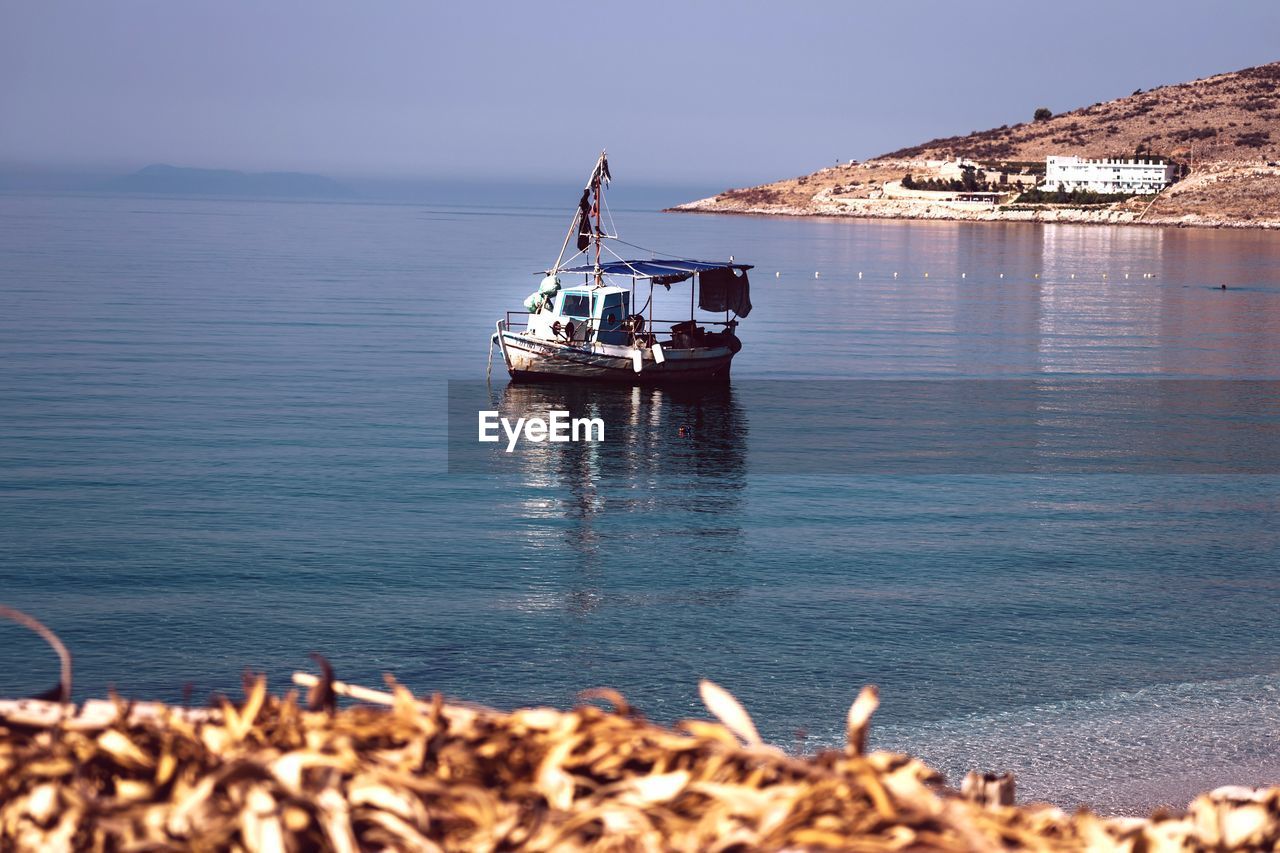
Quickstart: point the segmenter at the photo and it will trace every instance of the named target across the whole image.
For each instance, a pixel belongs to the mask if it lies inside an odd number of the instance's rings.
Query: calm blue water
[[[810,748],[838,741],[846,708],[864,682],[883,689],[875,744],[915,751],[954,776],[973,766],[1016,770],[1028,796],[1128,809],[1228,781],[1280,781],[1280,677],[1278,476],[839,473],[811,465],[796,473],[717,461],[675,478],[639,463],[634,476],[607,477],[588,465],[517,465],[499,475],[448,474],[445,453],[447,380],[483,380],[492,321],[518,305],[556,254],[575,197],[539,203],[336,204],[0,195],[0,600],[41,616],[75,651],[77,694],[172,698],[236,689],[244,668],[267,670],[280,685],[317,650],[346,678],[376,685],[387,671],[411,686],[502,706],[571,703],[577,690],[609,684],[661,721],[699,713],[697,679],[710,676],[742,698],[769,739]],[[664,215],[622,204],[612,212],[625,238],[644,246],[758,264],[731,409],[748,443],[776,440],[750,392],[752,380],[1069,378],[1280,379],[1280,235],[1130,228],[854,222]],[[0,696],[43,690],[57,678],[53,656],[16,626],[0,625]],[[641,399],[637,418],[680,401]]]

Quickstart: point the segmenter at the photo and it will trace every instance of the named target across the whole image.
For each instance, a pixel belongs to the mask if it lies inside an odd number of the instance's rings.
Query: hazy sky
[[[248,169],[294,169],[348,175],[580,177],[599,148],[609,147],[615,173],[646,181],[746,184],[810,171],[839,159],[863,158],[930,138],[1026,120],[1038,105],[1061,111],[1151,87],[1280,59],[1280,3],[1165,0],[1158,2],[858,2],[831,0],[776,2],[481,2],[188,0],[0,0],[0,162],[133,168],[153,162]]]

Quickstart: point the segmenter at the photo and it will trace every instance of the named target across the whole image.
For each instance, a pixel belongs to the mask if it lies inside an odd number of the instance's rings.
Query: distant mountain
[[[101,189],[117,192],[166,194],[219,195],[262,198],[351,198],[357,196],[352,190],[329,178],[321,175],[291,172],[248,173],[230,170],[192,168],[155,164],[126,175],[109,180],[102,185]]]

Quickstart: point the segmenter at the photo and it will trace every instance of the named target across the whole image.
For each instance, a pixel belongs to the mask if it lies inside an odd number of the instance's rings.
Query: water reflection
[[[605,441],[523,442],[510,456],[515,460],[527,485],[561,488],[586,495],[585,489],[604,479],[618,479],[627,483],[659,486],[675,478],[710,478],[729,487],[741,487],[748,424],[732,386],[718,384],[684,388],[618,387],[577,383],[508,383],[495,397],[501,418],[544,417],[549,411],[567,411],[570,417],[598,419],[604,422]],[[584,515],[599,509],[593,500],[583,499],[578,506]]]
[[[780,269],[779,278],[762,277],[755,299],[760,319],[744,326],[745,348],[735,368],[735,378],[825,378],[835,376],[1027,376],[1044,373],[1266,378],[1280,376],[1280,299],[1273,273],[1280,260],[1280,239],[1277,234],[1072,224],[876,223],[859,222],[768,223],[780,233],[756,240],[762,269]],[[763,223],[733,223],[739,229],[762,228]]]
[[[1038,327],[1040,371],[1052,373],[1154,373],[1161,369],[1158,349],[1160,304],[1165,290],[1157,276],[1164,230],[1158,229],[1101,226],[1049,225],[1042,232]]]
[[[738,587],[707,576],[734,564],[740,546],[743,492],[746,484],[748,421],[734,388],[722,385],[689,388],[615,387],[596,385],[511,383],[489,398],[502,417],[512,420],[565,410],[573,418],[599,418],[606,425],[604,442],[523,442],[509,454],[503,446],[485,445],[482,470],[501,478],[514,502],[515,515],[521,520],[519,552],[530,565],[550,561],[557,566],[548,586],[530,593],[520,606],[544,610],[550,601],[560,601],[571,614],[585,615],[607,604],[603,592],[612,573],[637,572],[647,579],[668,571],[677,577],[657,589],[709,579],[715,588],[695,590],[700,596]],[[459,446],[450,470],[478,470],[474,454],[463,463],[464,448]],[[466,395],[471,386],[450,387],[451,401]]]
[[[992,231],[970,226],[960,230],[956,259],[957,268],[965,273],[956,286],[959,295],[955,300],[955,370],[964,376],[1025,375],[1039,371],[1039,328],[1042,281],[1034,277],[1041,264],[1042,243],[1027,243],[1019,237],[1026,231],[1018,226],[996,225]]]

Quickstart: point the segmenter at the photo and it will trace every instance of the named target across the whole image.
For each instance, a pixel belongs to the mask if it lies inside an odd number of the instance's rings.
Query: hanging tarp
[[[603,275],[627,275],[642,279],[680,276],[679,281],[693,273],[703,273],[710,270],[722,269],[746,271],[751,265],[719,261],[704,261],[688,259],[646,259],[644,260],[620,260],[603,262],[598,269]],[[591,273],[596,271],[595,265],[583,265],[569,268],[563,268],[556,271],[562,273]]]
[[[579,204],[577,246],[579,252],[584,251],[589,245],[592,233],[591,217],[590,189],[584,189]]]
[[[730,311],[740,317],[746,318],[752,307],[749,296],[749,283],[746,270],[728,267],[702,271],[699,275],[699,307],[705,311],[714,312]]]

